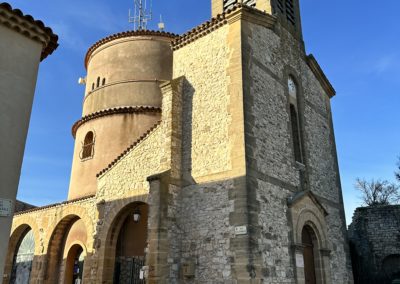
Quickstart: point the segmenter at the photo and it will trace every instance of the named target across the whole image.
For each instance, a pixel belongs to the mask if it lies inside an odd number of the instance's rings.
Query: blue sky
[[[356,177],[393,179],[396,159],[400,154],[399,108],[400,104],[399,88],[400,82],[400,25],[398,21],[399,0],[385,0],[383,4],[370,0],[334,0],[301,0],[301,7],[304,38],[307,52],[313,53],[336,89],[337,95],[332,101],[336,137],[347,220],[351,220],[354,208],[360,205],[358,194],[353,188]],[[41,64],[19,188],[18,198],[36,205],[43,205],[65,200],[67,196],[74,140],[71,135],[71,125],[80,118],[84,88],[76,83],[78,78],[85,75],[83,60],[87,49],[96,41],[110,34],[133,28],[127,21],[128,9],[133,6],[133,0],[82,0],[43,0],[37,1],[15,0],[8,2],[15,7],[42,20],[60,36],[60,48]],[[154,29],[161,13],[168,31],[182,33],[210,18],[210,0],[173,0],[169,1],[153,0],[154,20],[151,25]]]

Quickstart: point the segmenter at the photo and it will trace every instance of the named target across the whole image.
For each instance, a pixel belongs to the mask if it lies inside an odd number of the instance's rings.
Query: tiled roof
[[[65,205],[74,203],[91,199],[95,197],[95,195],[92,195],[88,196],[76,199],[65,201],[66,202],[56,203],[52,204],[41,207],[36,207],[25,211],[21,211],[14,214],[14,216],[25,214],[37,211],[39,211],[55,207]]]
[[[5,2],[0,2],[0,15],[5,17],[0,17],[0,23],[13,29],[17,31],[34,40],[38,40],[44,44],[41,56],[41,60],[44,60],[48,55],[52,54],[54,50],[58,47],[58,36],[54,34],[51,28],[45,26],[43,22],[39,20],[35,20],[31,15],[24,15],[22,11],[18,9],[13,9],[11,5]],[[45,34],[48,38],[47,42],[44,43],[38,36],[38,34]],[[27,22],[35,26],[32,28]],[[10,13],[13,17],[8,17]]]
[[[198,26],[176,38],[172,43],[173,50],[178,49],[208,34],[214,30],[228,23],[228,18],[235,12],[239,10],[249,11],[252,13],[257,15],[268,16],[269,22],[274,23],[276,19],[275,17],[269,14],[255,8],[243,4],[237,3],[230,8],[224,12],[216,16],[210,20]]]
[[[161,121],[158,121],[157,123],[152,126],[149,130],[140,137],[123,152],[115,159],[105,168],[99,172],[96,176],[99,177],[109,170],[110,169],[119,161],[124,157],[136,146],[151,134],[154,130],[158,128],[158,127],[161,123]]]
[[[99,47],[107,43],[117,39],[129,37],[140,36],[151,36],[168,37],[172,39],[176,37],[177,37],[177,35],[172,33],[159,31],[143,30],[139,30],[135,31],[128,31],[115,34],[109,36],[100,40],[90,47],[86,55],[85,60],[85,66],[87,69],[88,62],[93,52]]]
[[[108,109],[99,111],[85,116],[79,120],[73,125],[72,130],[72,134],[74,138],[75,136],[77,131],[79,127],[88,121],[99,118],[105,116],[117,114],[132,113],[158,112],[162,112],[160,107],[146,106],[133,106],[131,107],[121,107]]]

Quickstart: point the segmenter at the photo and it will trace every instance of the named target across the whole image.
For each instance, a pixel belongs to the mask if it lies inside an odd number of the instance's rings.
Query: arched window
[[[106,79],[104,77],[102,81],[102,85],[103,87],[106,83]]]
[[[298,103],[297,96],[298,92],[296,84],[292,77],[289,77],[288,82],[289,97],[290,109],[290,117],[292,136],[293,144],[293,148],[296,162],[303,163],[302,146],[299,115],[298,108]]]
[[[100,77],[98,77],[97,80],[97,89],[100,85]]]
[[[93,91],[95,87],[95,83],[93,83],[92,85],[92,89]]]
[[[94,153],[94,135],[92,131],[89,131],[86,135],[83,143],[82,156],[82,157],[80,158],[85,159],[93,157]]]

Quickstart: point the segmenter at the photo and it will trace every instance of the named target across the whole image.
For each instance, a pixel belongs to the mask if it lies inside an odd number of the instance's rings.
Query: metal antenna
[[[150,20],[152,20],[152,0],[150,0],[150,7],[148,10],[147,5],[147,0],[134,0],[134,13],[133,17],[131,14],[131,10],[129,10],[129,23],[134,23],[134,30],[145,30],[147,29],[147,25]]]

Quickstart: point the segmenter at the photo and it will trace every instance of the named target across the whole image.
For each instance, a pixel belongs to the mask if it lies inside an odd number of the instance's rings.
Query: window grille
[[[85,137],[81,154],[81,159],[87,159],[93,157],[94,153],[94,135],[92,131],[91,131],[87,133]]]
[[[279,10],[283,15],[285,11],[284,8],[284,1],[286,0],[278,0],[276,1],[278,10]]]
[[[295,25],[295,16],[293,0],[286,0],[286,17],[288,21],[294,25]]]
[[[256,6],[256,2],[257,0],[223,0],[223,3],[224,11],[231,9],[234,5],[238,3],[242,3],[251,7],[255,7]]]

